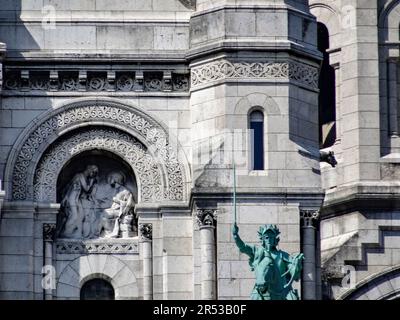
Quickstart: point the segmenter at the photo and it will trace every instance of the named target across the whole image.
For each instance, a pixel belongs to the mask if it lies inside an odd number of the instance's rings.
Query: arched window
[[[326,51],[330,48],[329,39],[329,34],[328,30],[324,24],[318,22],[318,50],[323,53],[323,63],[322,63],[319,81],[319,87],[320,91],[319,96],[319,129],[320,131],[319,136],[320,148],[326,148],[332,146],[336,139],[336,96],[335,73],[334,69],[329,62],[329,53]]]
[[[250,113],[249,118],[249,124],[251,132],[251,170],[264,170],[264,114],[260,111],[257,110]]]
[[[108,281],[101,279],[93,279],[86,282],[82,287],[80,293],[80,300],[115,300],[115,295],[114,290],[112,286]]]

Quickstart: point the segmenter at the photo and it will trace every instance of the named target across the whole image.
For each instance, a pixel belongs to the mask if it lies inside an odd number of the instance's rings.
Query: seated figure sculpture
[[[293,256],[277,248],[279,241],[279,229],[274,225],[267,225],[260,227],[258,234],[263,246],[250,245],[243,242],[239,236],[239,229],[235,222],[232,229],[233,235],[236,244],[241,252],[249,256],[249,262],[251,270],[255,272],[256,282],[251,295],[251,300],[299,300],[299,296],[297,290],[293,289],[292,284],[300,279],[302,267],[302,262],[305,256],[301,253]]]
[[[108,182],[113,190],[114,192],[114,196],[112,200],[112,204],[110,208],[104,210],[100,223],[98,232],[101,237],[110,238],[118,238],[121,230],[122,229],[128,232],[132,229],[132,212],[135,202],[132,193],[124,186],[125,182],[125,178],[122,173],[114,172],[108,176]]]

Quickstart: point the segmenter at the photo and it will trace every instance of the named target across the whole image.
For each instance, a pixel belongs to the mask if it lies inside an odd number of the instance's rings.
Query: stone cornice
[[[369,182],[361,182],[347,185],[327,192],[323,206],[321,210],[321,219],[326,219],[348,213],[356,210],[358,211],[363,209],[374,210],[392,210],[397,209],[400,205],[400,186],[392,182],[376,181],[371,181]]]
[[[77,67],[73,69],[60,67],[59,69],[34,67],[30,68],[22,68],[7,66],[5,70],[3,85],[3,89],[11,91],[22,92],[119,92],[123,93],[136,92],[188,92],[189,88],[189,72],[160,69],[150,68],[143,70],[136,68],[128,67],[110,70],[105,66],[102,70],[101,66],[94,68],[81,68]]]

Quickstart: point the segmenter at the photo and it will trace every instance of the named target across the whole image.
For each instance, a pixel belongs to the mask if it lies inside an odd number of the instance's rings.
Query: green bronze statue
[[[299,281],[301,276],[302,264],[304,257],[302,253],[292,256],[285,252],[277,248],[279,241],[279,236],[280,232],[276,225],[267,225],[260,227],[258,233],[262,246],[249,245],[243,242],[239,236],[239,228],[235,222],[232,229],[234,239],[236,244],[241,252],[249,256],[249,262],[251,270],[255,272],[256,282],[251,295],[251,300],[299,300],[299,296],[297,290],[292,287],[293,281]]]

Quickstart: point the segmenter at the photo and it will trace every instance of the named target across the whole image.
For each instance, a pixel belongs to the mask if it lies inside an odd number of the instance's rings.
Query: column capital
[[[197,209],[196,217],[196,221],[199,227],[215,227],[217,219],[217,215],[218,211],[217,209]]]
[[[46,241],[54,241],[56,230],[56,224],[50,223],[44,223],[43,226],[43,240]]]
[[[301,209],[300,212],[301,227],[315,227],[316,222],[319,220],[320,215],[320,211],[318,210]]]
[[[145,224],[139,224],[140,237],[142,241],[151,241],[152,239],[152,224],[148,223],[143,223]]]

